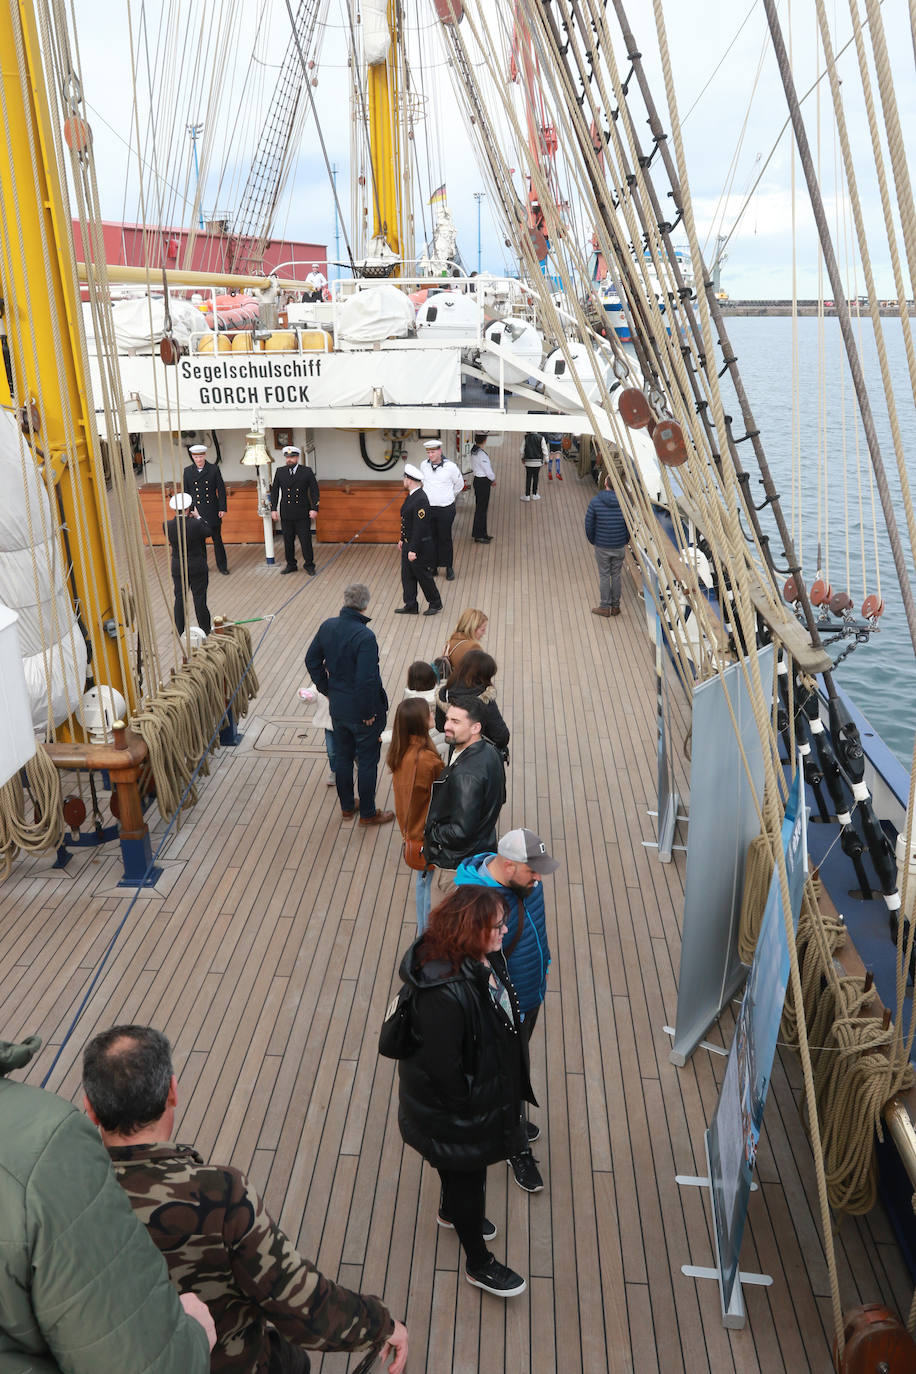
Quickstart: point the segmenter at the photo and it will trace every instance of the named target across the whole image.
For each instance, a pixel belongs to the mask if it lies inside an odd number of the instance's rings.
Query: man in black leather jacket
[[[477,853],[495,849],[497,820],[505,798],[505,778],[502,762],[496,749],[482,737],[483,707],[478,697],[468,696],[449,704],[446,714],[444,732],[452,748],[449,764],[434,784],[424,834],[424,852],[429,862],[446,869],[456,869],[463,860]]]

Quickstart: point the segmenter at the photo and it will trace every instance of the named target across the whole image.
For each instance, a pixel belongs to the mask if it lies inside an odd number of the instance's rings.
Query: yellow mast
[[[375,198],[374,215],[374,236],[381,235],[395,254],[402,255],[405,248],[399,190],[401,185],[400,104],[398,61],[399,53],[399,38],[395,0],[388,0],[387,14],[390,44],[386,60],[368,67],[368,92],[370,151]]]
[[[38,427],[29,442],[44,455],[52,481],[58,492],[72,570],[71,588],[79,604],[81,622],[91,644],[91,666],[96,683],[114,686],[134,708],[135,695],[128,667],[126,633],[112,554],[111,526],[101,464],[95,450],[97,430],[77,327],[80,313],[70,218],[61,192],[62,172],[58,165],[34,13],[28,0],[0,0],[0,219],[5,227],[0,237],[0,287],[5,305],[5,320],[19,403],[38,408]],[[78,139],[86,126],[69,121]]]

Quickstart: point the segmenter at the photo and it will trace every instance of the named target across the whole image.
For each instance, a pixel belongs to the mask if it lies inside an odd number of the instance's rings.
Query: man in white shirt
[[[435,571],[444,566],[447,581],[455,580],[453,565],[452,527],[456,512],[456,497],[464,486],[464,479],[457,465],[443,456],[441,440],[430,440],[425,443],[427,455],[420,465],[424,491],[429,502],[436,553]]]
[[[488,544],[493,538],[487,534],[487,516],[491,490],[496,481],[491,461],[483,446],[487,436],[482,434],[477,434],[470,454],[475,498],[475,512],[472,530],[474,542]]]

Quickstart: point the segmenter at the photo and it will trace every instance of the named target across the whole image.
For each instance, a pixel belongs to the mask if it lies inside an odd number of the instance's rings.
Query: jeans
[[[336,756],[334,730],[330,729],[324,729],[325,739],[327,757],[330,771],[335,773],[335,762]]]
[[[595,547],[595,555],[599,573],[599,603],[602,608],[615,607],[619,605],[621,593],[621,575],[627,545],[616,548]]]
[[[415,889],[417,917],[418,936],[422,935],[426,929],[431,908],[431,896],[433,880],[435,876],[435,869],[431,867],[425,871],[417,871]]]
[[[335,751],[335,778],[342,811],[355,810],[353,767],[356,762],[360,818],[367,819],[376,814],[375,792],[381,747],[380,737],[384,723],[384,714],[370,725],[333,719],[333,728]]]
[[[530,496],[537,494],[539,481],[540,467],[532,467],[526,466],[525,470],[526,474],[526,487],[525,494]]]

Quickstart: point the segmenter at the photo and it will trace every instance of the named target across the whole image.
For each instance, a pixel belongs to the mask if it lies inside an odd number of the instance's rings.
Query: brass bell
[[[245,466],[253,466],[257,467],[270,464],[274,461],[266,449],[264,441],[265,437],[263,430],[254,430],[246,433],[246,444],[245,451],[241,458],[241,464]]]

